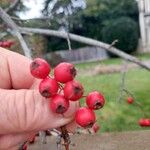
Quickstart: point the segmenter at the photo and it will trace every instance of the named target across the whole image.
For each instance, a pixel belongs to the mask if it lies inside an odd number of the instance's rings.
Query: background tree
[[[77,8],[70,7],[72,0],[64,0],[65,2],[62,0],[64,9],[64,10],[68,7],[72,8],[70,9],[72,13],[69,14],[69,30],[73,33],[74,33],[89,37],[99,40],[103,40],[102,35],[102,31],[104,27],[105,27],[109,20],[114,21],[112,20],[118,19],[124,16],[124,17],[128,17],[136,22],[138,27],[138,9],[137,2],[134,0],[106,0],[86,0],[85,3],[86,5],[82,4],[81,7]],[[49,49],[50,50],[67,49],[67,44],[65,40],[58,40],[55,38],[51,38],[48,40],[53,41],[48,45]],[[55,13],[59,11],[55,11],[59,9],[60,9],[60,5],[56,5],[58,4],[56,1],[55,9],[51,9],[50,13],[51,15],[53,11],[55,15],[53,15],[54,20],[58,20],[56,19],[60,17],[63,18],[62,15],[63,14]],[[52,4],[52,0],[47,0],[49,3],[45,3],[45,5],[44,12],[48,12],[46,13],[47,15],[49,11],[48,7],[51,1]],[[65,29],[65,25],[64,27],[63,24],[57,24],[58,25],[50,26],[55,29],[59,29],[63,26]],[[77,48],[82,46],[84,46],[73,42],[72,45],[73,48]],[[64,12],[63,16],[67,15]],[[138,29],[134,32],[136,32],[137,35]],[[138,41],[134,42],[137,43],[137,42]]]
[[[102,48],[122,58],[135,63],[149,70],[149,65],[145,64],[139,60],[137,58],[123,52],[122,52],[114,47],[112,46],[115,44],[107,44],[103,42],[81,36],[60,31],[59,32],[59,28],[57,31],[55,30],[44,29],[42,29],[38,28],[38,26],[31,28],[27,28],[19,26],[18,23],[15,23],[14,20],[20,21],[20,19],[19,18],[15,18],[9,14],[9,10],[7,13],[5,8],[5,11],[4,9],[0,7],[0,16],[3,21],[5,25],[5,29],[4,27],[2,27],[3,29],[11,31],[11,34],[15,37],[16,37],[20,44],[25,55],[29,57],[31,57],[31,50],[25,40],[24,35],[32,36],[30,35],[34,33],[37,34],[44,36],[53,36],[58,37],[64,39],[68,39],[68,37],[72,40],[76,41],[80,43],[83,43],[87,45],[97,46]],[[82,28],[80,29],[84,28],[82,22],[81,22],[79,26]],[[44,18],[44,20],[48,18],[45,18],[41,17],[42,21]],[[73,24],[71,21],[71,23],[69,22],[73,28]],[[18,2],[20,0],[16,0],[14,3]],[[83,14],[85,14],[81,12],[81,16]],[[9,9],[8,7],[7,11]],[[39,21],[36,19],[35,19],[35,20]],[[80,19],[80,14],[79,17]],[[72,20],[74,21],[73,18]],[[62,43],[57,43],[60,44]],[[77,21],[76,19],[75,21]],[[77,17],[78,19],[78,16]],[[93,26],[94,28],[94,25]]]

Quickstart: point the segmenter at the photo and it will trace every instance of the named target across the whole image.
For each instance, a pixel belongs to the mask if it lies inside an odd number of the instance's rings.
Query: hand
[[[40,95],[37,86],[39,84],[40,80],[35,79],[31,76],[30,72],[29,67],[31,60],[21,55],[7,50],[0,47],[0,149],[17,149],[20,144],[25,141],[33,134],[41,130],[44,130],[52,128],[57,128],[64,125],[68,124],[68,130],[74,128],[74,123],[70,123],[74,121],[74,114],[79,105],[74,102],[70,103],[70,107],[68,111],[64,115],[64,116],[52,113],[48,106],[48,101]]]

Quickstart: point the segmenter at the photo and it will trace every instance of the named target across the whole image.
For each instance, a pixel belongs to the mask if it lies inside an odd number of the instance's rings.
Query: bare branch
[[[100,47],[118,56],[126,60],[134,63],[148,70],[150,70],[150,65],[148,64],[146,64],[135,57],[128,54],[114,47],[110,46],[110,45],[93,39],[77,35],[69,33],[69,38],[72,40],[89,45],[96,46]],[[66,39],[68,38],[68,36],[66,32],[51,30],[47,29],[31,28],[25,28],[19,27],[20,32],[26,34],[26,33],[30,33],[41,34],[49,36],[53,36]]]
[[[114,46],[115,46],[116,43],[118,43],[118,39],[117,39],[113,41],[110,45],[109,49]]]
[[[72,50],[71,45],[70,36],[69,38],[69,33],[67,32],[68,37],[67,35],[67,41],[68,47],[70,51]]]
[[[7,25],[9,27],[13,30],[14,34],[18,39],[23,49],[25,56],[29,57],[30,59],[31,57],[31,51],[28,47],[23,37],[19,31],[18,27],[6,12],[0,7],[0,16],[2,19]]]
[[[125,78],[127,70],[127,61],[123,61],[122,69],[121,72],[122,72],[121,77],[120,90],[120,94],[118,100],[120,102],[122,98],[124,89],[125,89]]]
[[[13,10],[17,5],[20,1],[21,0],[16,0],[16,1],[12,3],[9,7],[5,9],[5,13],[6,11],[7,13]]]
[[[40,141],[44,144],[48,143],[47,142],[46,137],[46,132],[44,131],[39,131],[39,133]]]
[[[145,12],[144,17],[149,17],[150,15],[150,13],[146,13]]]

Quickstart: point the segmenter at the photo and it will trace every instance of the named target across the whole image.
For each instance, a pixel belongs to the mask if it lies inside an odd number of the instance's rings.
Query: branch
[[[14,37],[15,35],[18,39],[23,49],[25,56],[29,57],[30,59],[31,57],[31,51],[28,47],[23,37],[19,31],[18,27],[6,12],[0,7],[0,16],[2,19],[8,26],[9,27],[13,30],[14,34]]]
[[[120,90],[120,94],[118,100],[120,102],[122,98],[124,89],[125,89],[125,78],[127,70],[127,62],[125,61],[123,61],[122,69],[121,73],[122,71],[121,77]]]
[[[146,64],[135,57],[125,53],[125,52],[122,51],[114,47],[109,45],[109,44],[104,43],[93,39],[81,36],[69,33],[69,38],[72,40],[89,45],[96,46],[100,47],[118,56],[126,60],[134,63],[148,70],[150,70],[150,65],[148,64]],[[20,32],[25,34],[32,33],[41,34],[49,36],[53,36],[66,39],[68,38],[68,34],[66,32],[51,30],[47,29],[31,28],[25,28],[19,27]]]
[[[16,1],[12,3],[9,7],[5,9],[6,14],[7,13],[13,10],[17,5],[20,1],[21,0],[14,0]]]
[[[144,17],[149,17],[150,15],[150,13],[146,13],[145,12]]]

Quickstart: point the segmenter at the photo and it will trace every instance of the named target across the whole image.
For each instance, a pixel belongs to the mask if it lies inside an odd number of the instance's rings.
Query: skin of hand
[[[75,102],[70,102],[70,106],[68,111],[63,116],[58,114],[54,114],[49,108],[49,101],[41,96],[38,90],[38,85],[40,80],[33,78],[30,72],[29,68],[31,60],[21,55],[5,49],[0,48],[0,150],[17,150],[19,145],[20,144],[28,139],[32,135],[39,131],[48,129],[53,128],[58,128],[64,125],[68,125],[67,126],[68,131],[72,132],[76,126],[74,122],[74,118],[75,112],[79,107],[79,103]]]

